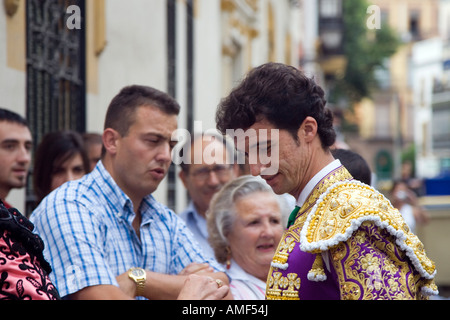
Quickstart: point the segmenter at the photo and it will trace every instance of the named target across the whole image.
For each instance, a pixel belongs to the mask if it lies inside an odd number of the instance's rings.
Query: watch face
[[[139,268],[135,268],[131,270],[131,274],[136,277],[140,277],[144,276],[145,272],[143,269]]]

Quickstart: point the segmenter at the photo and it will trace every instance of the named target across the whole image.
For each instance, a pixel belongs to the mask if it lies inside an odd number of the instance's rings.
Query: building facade
[[[381,18],[380,29],[387,25],[396,32],[401,42],[400,46],[395,54],[385,61],[385,70],[380,70],[376,73],[379,86],[373,93],[372,99],[364,99],[355,107],[357,120],[359,127],[358,135],[349,137],[348,143],[352,148],[364,155],[382,183],[377,186],[388,191],[391,180],[401,176],[402,156],[408,148],[420,149],[422,144],[423,130],[419,122],[423,120],[416,111],[416,101],[419,88],[417,84],[417,75],[418,69],[414,69],[414,50],[419,50],[416,44],[431,39],[440,37],[441,26],[445,19],[440,14],[442,3],[438,0],[397,0],[393,1],[381,0],[370,1],[370,4],[379,6]],[[426,65],[424,71],[434,73]],[[422,172],[416,166],[416,175]],[[383,185],[383,180],[387,183]]]

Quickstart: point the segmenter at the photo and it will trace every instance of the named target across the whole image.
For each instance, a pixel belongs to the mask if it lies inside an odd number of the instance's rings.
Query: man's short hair
[[[331,110],[325,108],[326,102],[322,88],[316,84],[314,80],[308,77],[301,71],[294,67],[279,63],[266,63],[250,71],[241,83],[225,98],[220,102],[216,114],[217,129],[225,134],[227,129],[247,129],[257,122],[265,119],[278,128],[287,130],[297,142],[297,132],[306,117],[311,116],[318,122],[318,134],[324,149],[334,145],[336,134],[333,128],[333,116]]]
[[[105,120],[104,129],[111,128],[119,132],[119,135],[126,136],[130,127],[135,121],[134,115],[137,108],[141,106],[151,106],[156,108],[169,115],[179,115],[180,107],[177,101],[168,94],[148,86],[132,85],[123,88],[112,100],[108,108]]]
[[[24,118],[20,115],[12,111],[2,108],[0,108],[0,121],[6,121],[8,122],[15,123],[28,127],[28,124],[25,118]]]
[[[234,164],[236,160],[236,152],[237,152],[232,144],[232,142],[228,141],[226,137],[221,135],[219,133],[205,132],[200,133],[195,133],[192,135],[192,139],[188,139],[181,147],[177,156],[181,159],[186,159],[187,155],[189,155],[189,161],[192,157],[192,152],[194,144],[199,140],[201,140],[206,137],[210,137],[212,142],[212,138],[219,142],[223,143],[224,147],[226,150],[228,164]],[[189,173],[190,163],[184,161],[180,161],[180,167],[185,173]]]
[[[368,185],[371,185],[371,176],[372,174],[369,166],[365,159],[359,154],[353,151],[344,149],[332,149],[331,152],[335,159],[340,160],[341,164],[349,171],[353,178],[362,182]]]

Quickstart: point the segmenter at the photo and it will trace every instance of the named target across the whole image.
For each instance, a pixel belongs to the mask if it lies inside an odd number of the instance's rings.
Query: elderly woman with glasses
[[[275,194],[270,187],[262,178],[245,175],[233,180],[225,185],[219,192],[214,195],[207,213],[207,221],[210,245],[213,248],[217,262],[224,264],[228,275],[231,279],[230,288],[234,298],[238,300],[256,300],[265,298],[266,279],[272,259],[282,235],[289,211],[284,197]]]

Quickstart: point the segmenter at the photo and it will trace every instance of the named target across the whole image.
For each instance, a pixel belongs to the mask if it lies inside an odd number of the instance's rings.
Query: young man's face
[[[279,194],[288,193],[297,198],[302,189],[309,179],[308,170],[310,166],[311,154],[308,144],[304,141],[300,133],[302,126],[299,130],[297,141],[287,130],[278,129],[267,120],[262,120],[257,122],[245,131],[253,130],[257,137],[252,143],[251,139],[245,141],[245,150],[240,150],[247,154],[250,166],[251,174],[255,176],[260,175],[271,186],[275,193]],[[267,154],[265,161],[262,155]],[[239,142],[235,141],[239,150]],[[270,162],[266,161],[270,158]]]
[[[177,115],[169,115],[152,106],[141,106],[136,111],[134,123],[130,127],[127,135],[123,137],[119,137],[116,143],[116,153],[114,162],[115,170],[114,169],[116,181],[123,191],[129,195],[143,197],[154,192],[167,173],[171,162],[171,151],[177,141],[171,141],[171,135],[177,128]]]
[[[17,123],[6,121],[0,121],[0,198],[6,197],[10,190],[14,188],[21,188],[25,186],[28,172],[31,161],[32,138],[28,127],[22,125]]]

